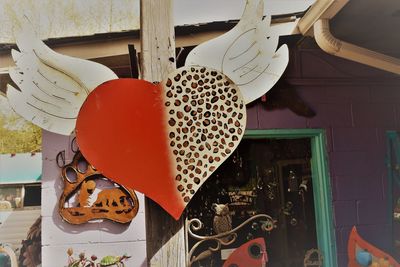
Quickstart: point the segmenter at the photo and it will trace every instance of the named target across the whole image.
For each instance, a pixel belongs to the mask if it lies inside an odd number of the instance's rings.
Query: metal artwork
[[[119,184],[142,192],[159,204],[176,219],[180,217],[186,206],[196,192],[207,179],[234,151],[243,137],[246,125],[246,109],[244,99],[237,85],[227,76],[220,71],[200,66],[183,67],[168,74],[163,82],[154,84],[143,80],[131,79],[120,79],[108,68],[96,63],[59,54],[50,49],[35,35],[35,31],[26,23],[17,36],[17,44],[20,52],[13,50],[12,55],[17,66],[10,71],[10,76],[20,90],[8,85],[7,96],[14,110],[23,117],[44,129],[58,134],[69,135],[76,129],[78,143],[84,157],[103,174]],[[97,179],[90,179],[84,182],[65,181],[66,190],[71,190],[68,194],[77,193],[83,185],[85,191],[96,188]],[[87,214],[80,214],[81,209],[95,208],[79,203],[79,207],[67,208],[59,207],[65,218],[84,218]],[[256,67],[246,78],[255,79],[259,76],[263,76]],[[227,55],[229,58],[237,49],[232,47]],[[239,75],[250,66],[245,66],[235,74]],[[252,5],[246,16],[257,10]],[[265,42],[266,38],[262,37],[255,45]],[[101,211],[96,217],[109,213]],[[256,59],[267,60],[257,54]],[[246,33],[240,40],[247,39]],[[71,171],[78,173],[71,165]],[[250,78],[255,72],[257,77]],[[259,25],[264,25],[261,19]],[[77,175],[80,180],[83,175]]]
[[[131,256],[124,255],[122,256],[106,256],[102,258],[99,264],[100,267],[111,266],[125,266],[123,262],[125,259],[129,259],[130,257]]]
[[[323,256],[321,252],[317,249],[311,249],[306,252],[304,260],[304,267],[322,267],[323,265]]]
[[[189,66],[194,65],[205,66],[216,69],[228,76],[237,84],[243,95],[246,104],[251,102],[260,97],[270,90],[279,79],[283,73],[288,63],[289,58],[289,54],[287,45],[282,45],[278,50],[279,36],[294,29],[295,25],[289,23],[279,27],[271,26],[271,16],[267,15],[263,20],[264,12],[264,0],[248,0],[243,14],[238,24],[232,29],[226,33],[216,38],[201,44],[193,49],[189,54],[184,65]]]
[[[69,135],[74,131],[77,116],[81,106],[90,92],[99,85],[106,81],[119,78],[114,72],[108,68],[95,62],[67,56],[57,53],[44,44],[36,35],[34,30],[30,25],[30,21],[25,21],[22,28],[16,37],[16,42],[20,52],[14,49],[10,52],[17,67],[10,68],[9,73],[11,78],[18,87],[19,90],[10,85],[7,86],[7,97],[12,107],[16,112],[27,120],[40,127],[51,132],[65,135]]]
[[[373,245],[365,240],[359,235],[355,226],[351,230],[348,242],[348,256],[349,260],[348,263],[348,267],[370,266],[374,266],[381,267],[379,266],[391,267],[400,266],[400,263],[395,260],[392,256]],[[367,265],[363,264],[367,262]]]
[[[234,250],[227,260],[224,263],[223,267],[249,267],[247,266],[256,267],[265,267],[268,261],[268,257],[266,249],[266,245],[264,239],[265,238],[256,238],[245,243],[238,248]]]
[[[74,258],[73,255],[73,250],[74,249],[70,248],[67,250],[68,258],[68,267],[102,267],[111,266],[124,267],[126,263],[123,263],[132,257],[125,254],[121,256],[117,256],[109,255],[105,256],[99,260],[97,256],[93,255],[89,258],[86,256],[84,252],[80,253],[78,257],[79,258]]]
[[[105,177],[89,163],[88,163],[79,150],[77,151],[71,163],[62,167],[62,177],[64,184],[64,190],[59,201],[59,212],[64,220],[72,224],[80,224],[85,223],[91,220],[102,219],[107,219],[121,223],[128,223],[135,217],[138,211],[139,205],[137,197],[134,191],[118,184]],[[111,188],[98,189],[98,183],[105,182],[112,185]],[[75,203],[71,204],[73,196],[77,196]],[[59,157],[56,158],[59,162]]]
[[[188,236],[198,241],[193,245],[188,254],[188,261],[187,265],[190,267],[196,262],[207,258],[211,256],[215,253],[221,250],[222,246],[228,246],[232,244],[237,240],[238,236],[238,231],[249,224],[253,228],[256,221],[260,224],[260,228],[265,232],[269,232],[273,230],[276,226],[276,222],[273,218],[268,215],[264,214],[259,214],[253,216],[249,218],[238,226],[231,230],[221,233],[215,235],[207,236],[203,236],[196,234],[199,230],[203,229],[204,225],[200,220],[196,218],[188,220],[186,224],[186,229]],[[210,244],[206,250],[199,252],[197,251],[199,247],[204,244]]]
[[[216,234],[224,233],[229,231],[232,230],[232,219],[229,208],[228,204],[219,204],[213,203],[212,208],[214,210],[215,214],[213,220],[213,229]],[[229,237],[228,237],[223,240],[226,241],[224,242],[229,241]]]
[[[107,82],[97,87],[88,97],[82,107],[77,120],[77,140],[83,155],[101,172],[115,181],[140,191],[159,204],[176,219],[180,217],[187,204],[200,187],[207,179],[234,151],[243,137],[246,124],[246,108],[238,88],[226,75],[214,70],[198,66],[180,68],[169,74],[164,82],[155,84],[141,80],[129,79],[120,79]],[[108,157],[100,155],[112,155]]]

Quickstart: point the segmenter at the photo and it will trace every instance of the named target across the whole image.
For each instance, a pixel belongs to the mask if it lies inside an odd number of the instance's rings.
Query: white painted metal
[[[69,135],[74,131],[76,119],[81,106],[89,93],[100,84],[106,81],[118,78],[111,70],[100,64],[90,61],[58,54],[45,45],[41,40],[37,38],[33,30],[29,27],[23,27],[20,33],[17,37],[17,44],[20,51],[12,50],[12,56],[15,62],[16,67],[10,69],[10,76],[20,90],[8,85],[7,92],[7,97],[13,109],[20,115],[29,121],[42,128],[55,133]]]
[[[288,63],[289,57],[288,48],[285,44],[276,51],[278,45],[279,37],[283,32],[291,32],[286,27],[295,27],[293,23],[288,24],[288,26],[270,27],[270,15],[263,19],[264,2],[259,0],[248,0],[246,4],[245,10],[239,22],[233,29],[222,35],[216,38],[201,44],[191,51],[186,60],[185,65],[194,65],[205,66],[216,69],[222,72],[235,82],[239,87],[244,98],[246,104],[260,97],[273,87],[283,73]]]

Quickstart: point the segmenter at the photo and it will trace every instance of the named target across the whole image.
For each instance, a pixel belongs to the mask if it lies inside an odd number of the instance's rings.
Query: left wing
[[[90,92],[99,85],[106,81],[118,78],[111,70],[100,64],[86,60],[71,57],[59,54],[47,47],[34,33],[31,29],[24,28],[17,37],[17,44],[20,51],[12,50],[12,56],[15,62],[16,66],[10,69],[10,76],[15,83],[19,88],[19,90],[10,85],[7,88],[7,97],[14,111],[29,121],[46,130],[56,133],[66,135],[70,135],[75,128],[76,119],[81,106]]]

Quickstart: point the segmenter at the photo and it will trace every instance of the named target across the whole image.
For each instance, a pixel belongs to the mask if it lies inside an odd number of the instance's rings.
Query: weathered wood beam
[[[172,71],[176,68],[175,61],[175,43],[172,4],[172,0],[141,0],[140,6],[141,24],[141,78],[150,81],[161,81]],[[146,230],[147,248],[148,266],[185,266],[185,239],[184,234],[183,219],[176,221],[158,205],[150,199],[146,199]]]
[[[141,73],[143,78],[150,81],[160,81],[176,68],[175,61],[175,42],[172,6],[172,0],[141,0],[140,6],[141,22],[141,30],[140,32],[142,68]]]

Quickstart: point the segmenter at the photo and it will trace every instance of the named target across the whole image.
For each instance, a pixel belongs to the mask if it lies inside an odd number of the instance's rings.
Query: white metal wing
[[[18,114],[40,127],[48,131],[64,135],[70,135],[74,129],[79,110],[89,93],[99,85],[106,81],[118,78],[114,72],[108,68],[100,64],[86,60],[81,59],[59,54],[49,48],[30,30],[23,30],[17,37],[17,44],[20,51],[12,50],[12,56],[16,66],[10,69],[10,76],[20,90],[8,85],[7,90],[7,97],[11,106]]]
[[[279,79],[283,73],[288,63],[289,58],[288,47],[284,44],[276,51],[279,40],[279,36],[289,31],[280,25],[279,27],[270,26],[271,16],[266,16],[263,20],[264,0],[247,0],[244,12],[238,24],[232,29],[226,33],[216,38],[201,44],[193,49],[189,54],[184,65],[198,65],[210,67],[221,71],[235,82],[239,87],[246,103],[249,103],[265,94]],[[288,24],[286,28],[289,27],[294,28],[293,24]]]

